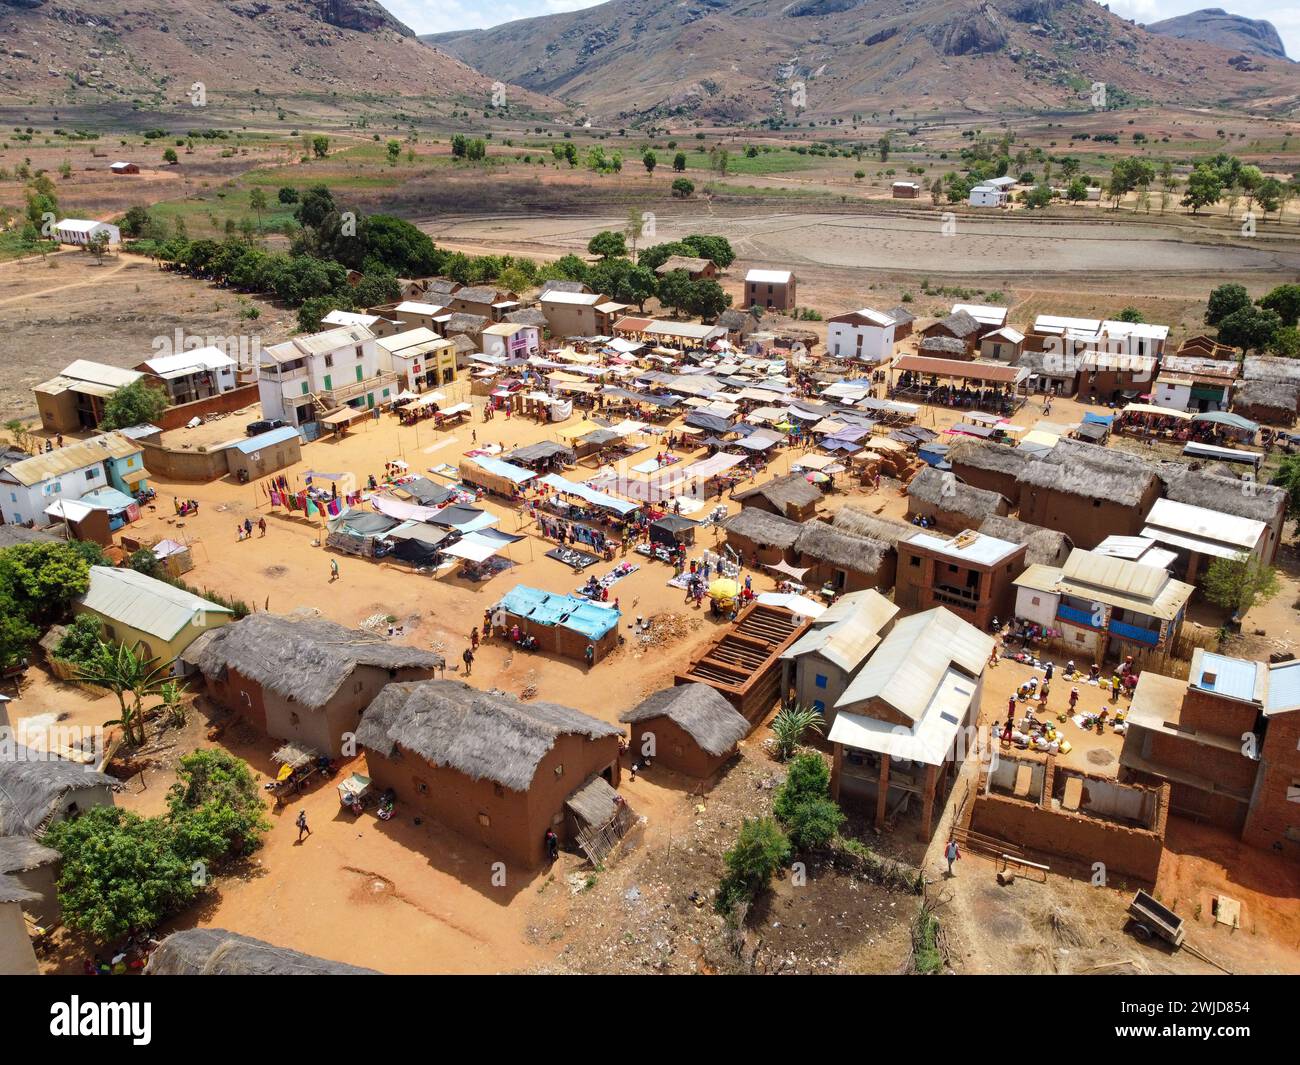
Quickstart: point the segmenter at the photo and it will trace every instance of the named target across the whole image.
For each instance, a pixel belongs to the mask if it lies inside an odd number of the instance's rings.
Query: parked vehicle
[[[288,423],[280,419],[267,419],[256,421],[248,424],[245,429],[246,435],[250,437],[255,436],[280,428],[285,427]]]

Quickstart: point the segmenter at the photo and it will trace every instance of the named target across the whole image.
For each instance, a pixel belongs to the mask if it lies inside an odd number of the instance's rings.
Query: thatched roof
[[[800,507],[816,504],[822,497],[821,491],[801,474],[792,473],[781,477],[774,478],[745,491],[733,494],[733,498],[744,504],[746,500],[762,497],[782,511],[789,505]]]
[[[950,447],[946,456],[949,462],[955,465],[959,463],[974,469],[1017,476],[1029,462],[1035,461],[1028,453],[1006,445],[989,441],[958,438]]]
[[[634,724],[660,716],[666,716],[681,728],[708,754],[715,757],[731,751],[750,731],[750,724],[728,701],[711,686],[699,683],[691,683],[657,691],[618,717],[621,722]]]
[[[865,574],[877,574],[886,554],[894,546],[888,542],[854,534],[817,520],[801,524],[799,535],[794,546],[797,552],[808,559],[818,560],[852,571]]]
[[[15,744],[12,757],[0,758],[0,836],[37,836],[53,811],[60,806],[68,793],[116,784],[116,779],[82,764],[58,758],[45,752],[33,751]]]
[[[1165,462],[1157,468],[1164,487],[1166,497],[1177,502],[1271,524],[1281,510],[1286,507],[1287,494],[1285,489],[1275,485],[1261,484],[1204,470],[1193,470],[1181,463]]]
[[[533,781],[538,765],[562,735],[581,735],[593,740],[621,734],[617,728],[570,707],[544,702],[522,702],[513,696],[482,691],[460,681],[429,681],[387,685],[366,710],[357,729],[358,743],[388,758],[399,747],[433,765],[450,767],[476,780],[487,779],[516,791],[525,791]]]
[[[1026,565],[1036,564],[1061,566],[1074,548],[1072,540],[1064,533],[1021,521],[1012,517],[1000,515],[990,515],[979,527],[979,532],[1011,543],[1027,545]]]
[[[958,514],[973,520],[967,523],[974,526],[990,515],[997,513],[998,509],[1007,500],[999,493],[961,483],[953,473],[927,466],[916,474],[908,484],[908,497],[946,512]]]
[[[443,668],[444,656],[403,644],[392,643],[379,636],[319,618],[297,618],[264,613],[256,613],[203,634],[185,651],[184,659],[196,665],[208,678],[221,677],[231,668],[265,688],[308,707],[319,707],[328,702],[357,667],[367,666],[390,670]]]
[[[446,335],[457,334],[480,334],[490,323],[489,319],[483,316],[465,312],[455,312],[449,316],[445,326]]]
[[[956,337],[963,338],[970,336],[978,332],[980,325],[977,319],[964,309],[952,313],[934,323],[929,329],[941,327]]]
[[[952,355],[964,355],[968,348],[963,340],[953,337],[940,335],[924,337],[919,346],[919,350],[923,353],[937,353],[941,356]]]
[[[503,317],[504,322],[512,324],[521,324],[544,330],[548,324],[544,312],[536,308],[525,308],[508,313]]]
[[[146,975],[195,975],[293,976],[304,975],[381,975],[378,971],[328,960],[280,947],[226,930],[211,928],[198,928],[173,933],[165,938],[151,954],[144,971]]]
[[[31,836],[0,836],[0,874],[12,874],[30,871],[60,859],[60,852],[38,842]]]
[[[724,526],[726,531],[746,538],[759,546],[774,547],[784,550],[794,547],[802,525],[787,518],[753,507],[748,507],[725,521]]]
[[[601,827],[609,823],[618,811],[618,794],[602,776],[596,776],[568,797],[565,804],[578,818],[590,826]]]
[[[545,282],[539,292],[539,298],[551,292],[580,293],[586,293],[590,291],[586,284],[580,281],[560,279],[553,279]]]
[[[1244,358],[1242,370],[1242,377],[1247,380],[1268,380],[1300,382],[1300,360],[1292,358],[1264,356],[1252,356]]]
[[[1260,407],[1294,414],[1300,406],[1300,383],[1282,380],[1256,379],[1239,383],[1233,393],[1233,407]]]
[[[1062,437],[1049,453],[1039,460],[1026,464],[1018,479],[1022,485],[1045,488],[1090,499],[1102,499],[1128,506],[1137,506],[1156,476],[1154,466],[1142,457],[1115,449]]]
[[[915,532],[915,527],[906,523],[878,516],[851,504],[840,509],[834,516],[832,524],[837,528],[848,533],[884,542],[893,547],[900,538]]]
[[[11,903],[16,903],[20,904],[39,900],[40,895],[27,889],[17,880],[10,876],[0,874],[0,904]]]
[[[1035,373],[1058,377],[1072,377],[1077,375],[1083,363],[1084,354],[1075,352],[1037,351],[1023,351],[1015,365],[1019,368],[1025,368]]]

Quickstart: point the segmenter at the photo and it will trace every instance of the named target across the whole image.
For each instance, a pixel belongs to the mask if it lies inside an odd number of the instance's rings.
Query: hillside
[[[1203,9],[1187,14],[1149,24],[1145,27],[1149,32],[1178,39],[1201,41],[1223,48],[1275,59],[1288,59],[1283,42],[1273,24],[1264,20],[1256,20],[1228,13],[1221,9]]]
[[[0,103],[67,106],[109,103],[163,110],[190,107],[189,86],[202,81],[211,108],[259,103],[270,111],[287,97],[328,101],[380,97],[475,101],[488,99],[493,81],[440,50],[424,45],[376,0],[95,0],[94,4],[72,0],[0,0]],[[548,111],[556,108],[547,101],[533,98],[516,102]]]
[[[1300,90],[1300,76],[1291,63],[1250,62],[1246,71],[1228,63],[1236,53],[1205,44],[1152,35],[1089,0],[709,0],[612,0],[595,8],[514,22],[490,29],[422,37],[495,77],[580,104],[599,118],[694,116],[734,121],[792,116],[791,91],[795,82],[807,83],[807,112],[816,116],[883,113],[892,108],[911,113],[1033,111],[1087,107],[1089,86],[1106,81],[1113,95],[1162,102],[1213,104],[1267,97],[1273,107],[1293,105]]]

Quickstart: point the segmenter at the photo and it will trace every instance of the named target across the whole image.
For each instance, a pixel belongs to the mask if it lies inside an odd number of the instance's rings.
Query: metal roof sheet
[[[167,583],[126,568],[95,566],[90,568],[90,585],[81,602],[82,606],[104,617],[168,641],[172,639],[188,624],[202,625],[206,613],[233,614],[231,610]]]

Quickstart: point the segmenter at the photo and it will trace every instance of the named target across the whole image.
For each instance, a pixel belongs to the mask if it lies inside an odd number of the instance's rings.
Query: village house
[[[238,387],[237,364],[226,352],[214,346],[200,348],[145,360],[135,368],[165,391],[171,404],[178,405],[222,394]]]
[[[60,756],[51,751],[31,749],[8,738],[5,747],[5,756],[0,759],[0,840],[9,837],[25,837],[40,841],[54,824],[75,817],[81,812],[93,807],[114,805],[114,793],[120,785],[116,778],[95,770],[88,764]]]
[[[1018,517],[1023,521],[1065,533],[1078,546],[1089,550],[1111,534],[1131,536],[1139,534],[1147,514],[1160,494],[1161,486],[1154,467],[1137,455],[1066,438],[1059,441],[1043,458],[1027,465],[1019,476],[1021,487]]]
[[[188,647],[181,660],[204,674],[211,699],[273,738],[299,743],[330,757],[341,756],[345,736],[355,731],[359,716],[387,683],[426,679],[445,667],[443,656],[318,618],[282,616],[260,612],[202,634]]]
[[[1061,532],[1026,523],[1008,516],[991,515],[978,527],[981,533],[1016,544],[1024,544],[1028,550],[1024,559],[1026,565],[1042,564],[1056,566],[1062,566],[1075,546],[1067,535]]]
[[[936,527],[953,533],[977,527],[987,518],[995,514],[1006,515],[1009,511],[1009,501],[998,492],[986,490],[960,481],[952,472],[927,466],[915,474],[907,486],[908,518],[924,518],[932,521]]]
[[[173,932],[162,939],[149,955],[143,975],[162,976],[344,976],[383,975],[377,971],[321,958],[285,948],[219,928],[203,927]]]
[[[1287,428],[1292,426],[1300,409],[1300,360],[1279,357],[1247,356],[1242,363],[1242,381],[1233,400],[1233,411],[1256,421]]]
[[[75,613],[92,615],[100,622],[101,638],[110,643],[126,646],[156,667],[174,664],[184,651],[204,632],[223,626],[232,620],[234,613],[230,608],[211,602],[168,582],[152,578],[129,567],[91,566],[89,573],[89,588],[75,605]]]
[[[1003,189],[988,183],[981,183],[972,187],[968,195],[968,204],[973,207],[1002,207],[1008,203],[1008,193]]]
[[[979,711],[984,670],[995,643],[994,638],[944,608],[940,607],[898,620],[860,668],[836,704],[834,722],[826,735],[833,748],[832,795],[837,802],[852,799],[874,804],[874,826],[883,828],[889,818],[914,799],[920,800],[918,838],[928,840],[934,828],[936,807],[942,809],[972,742]]]
[[[988,441],[958,438],[949,448],[946,457],[951,466],[952,473],[964,483],[973,487],[1000,494],[1014,507],[1018,506],[1020,498],[1019,476],[1027,464],[1036,461],[1029,453],[1007,445]]]
[[[128,161],[115,161],[109,166],[110,173],[116,176],[136,175],[140,173],[140,168],[138,164]]]
[[[1268,526],[1262,521],[1225,513],[1165,498],[1157,500],[1148,514],[1141,535],[1161,545],[1175,554],[1178,560],[1176,572],[1189,584],[1197,584],[1215,558],[1235,559],[1253,556],[1260,559],[1268,544]]]
[[[1080,369],[1084,358],[1083,353],[1063,353],[1055,351],[1033,350],[1024,350],[1013,365],[1028,372],[1027,385],[1029,390],[1041,394],[1068,397],[1074,396],[1078,390]]]
[[[23,887],[15,879],[0,873],[0,973],[12,976],[18,975],[33,976],[39,975],[40,969],[23,913],[23,907],[35,901],[39,896]]]
[[[60,870],[61,856],[58,851],[39,842],[31,836],[0,836],[0,879],[6,877],[35,896],[22,904],[22,910],[33,918],[37,924],[49,927],[59,920],[61,911],[57,889],[57,880]],[[0,973],[5,971],[0,964]]]
[[[631,725],[629,749],[652,758],[654,764],[695,778],[710,778],[735,755],[738,743],[748,735],[751,725],[712,687],[699,683],[689,683],[659,690],[619,716],[619,722]]]
[[[878,364],[892,358],[895,350],[897,322],[892,314],[879,312],[868,307],[849,312],[828,319],[826,349],[828,354],[838,358],[850,358]]]
[[[394,304],[374,308],[371,313],[382,312],[378,317],[395,321],[399,324],[398,331],[423,327],[439,334],[443,332],[442,328],[452,311],[441,304],[412,300],[407,300]]]
[[[820,490],[799,473],[793,473],[771,479],[747,490],[733,493],[732,497],[745,508],[758,508],[801,523],[815,516],[817,508],[823,498]]]
[[[1105,403],[1136,399],[1139,395],[1151,393],[1156,375],[1156,359],[1151,356],[1090,350],[1085,352],[1080,364],[1079,393],[1091,403]]]
[[[771,565],[775,563],[791,563],[793,550],[801,531],[800,523],[759,507],[745,507],[739,513],[727,518],[723,525],[727,547],[748,565]]]
[[[97,429],[103,417],[105,400],[120,388],[138,381],[143,375],[140,371],[121,369],[79,358],[68,365],[58,376],[34,386],[33,390],[43,428],[49,433],[66,433]]]
[[[833,723],[838,703],[862,664],[890,630],[900,609],[874,589],[845,593],[826,609],[782,655],[782,692],[784,701],[815,710],[823,716],[823,736]]]
[[[925,338],[936,338],[943,337],[962,343],[966,358],[974,358],[977,344],[981,335],[981,326],[978,320],[966,310],[956,310],[921,330],[921,336]]]
[[[575,292],[559,289],[553,289],[539,297],[539,306],[546,319],[548,330],[553,337],[562,338],[607,335],[596,309],[598,305],[608,302],[606,297],[600,293]]]
[[[1018,361],[1024,351],[1025,335],[1011,326],[1002,326],[982,335],[980,342],[980,358],[998,360],[1014,363]]]
[[[973,360],[975,356],[975,351],[964,342],[955,338],[947,336],[923,336],[918,345],[918,351],[920,355],[934,359]]]
[[[1177,350],[1177,355],[1181,357],[1194,357],[1225,361],[1236,362],[1238,354],[1235,348],[1205,334],[1199,334],[1187,338],[1180,344]]]
[[[852,533],[840,526],[829,525],[818,520],[809,520],[802,523],[793,550],[797,566],[807,569],[801,581],[808,585],[832,589],[837,594],[877,588],[888,589],[894,585],[897,559],[893,543]]]
[[[377,366],[381,371],[391,372],[397,376],[397,383],[400,389],[418,391],[451,383],[456,379],[457,369],[456,347],[454,342],[425,327],[417,327],[389,336],[376,338]]]
[[[481,691],[459,681],[430,681],[388,684],[365,709],[357,729],[357,740],[366,750],[368,772],[375,787],[394,791],[402,808],[413,809],[487,848],[492,854],[528,868],[540,866],[546,858],[546,831],[551,830],[563,841],[574,839],[580,830],[605,828],[605,824],[590,824],[573,809],[573,798],[597,778],[611,797],[620,780],[619,747],[621,729],[574,709],[542,701],[524,702],[508,694]]]
[[[121,245],[121,232],[118,226],[93,220],[67,218],[55,224],[55,236],[59,243],[84,247],[94,239],[107,237],[109,245]]]
[[[1007,326],[1008,309],[1002,306],[962,303],[954,303],[951,309],[952,314],[964,312],[972,317],[977,321],[981,338]]]
[[[1234,364],[1203,357],[1173,355],[1163,358],[1151,400],[1153,405],[1184,411],[1205,412],[1227,410],[1230,403],[1232,386],[1238,375],[1238,367]]]
[[[655,271],[658,276],[662,277],[674,271],[685,271],[692,281],[715,278],[717,274],[716,264],[708,258],[674,255],[667,258]]]
[[[558,279],[551,279],[544,282],[539,290],[538,297],[542,297],[551,292],[586,293],[590,294],[592,290],[583,282],[574,280]]]
[[[796,285],[795,275],[791,271],[751,269],[747,272],[744,282],[744,308],[757,306],[768,310],[791,311],[797,306]]]
[[[1062,568],[1032,565],[1016,578],[1015,614],[1056,633],[1062,652],[1085,662],[1104,663],[1109,656],[1138,658],[1154,652],[1171,653],[1176,648],[1194,586],[1173,579],[1166,569],[1075,548]]]
[[[438,320],[438,324],[442,335],[450,339],[463,336],[472,342],[475,351],[482,351],[483,331],[491,324],[491,320],[484,316],[466,312],[454,312]]]
[[[1295,659],[1271,665],[1196,649],[1186,681],[1146,670],[1141,674],[1127,715],[1128,729],[1120,759],[1122,780],[1170,782],[1172,812],[1228,830],[1250,844],[1300,858],[1300,678],[1300,661]]]
[[[896,342],[910,337],[913,333],[915,322],[915,315],[901,304],[884,312],[895,323],[894,338]]]
[[[122,433],[113,432],[5,465],[0,466],[0,508],[5,522],[16,524],[44,523],[47,508],[62,501],[81,501],[90,493],[107,488],[133,493],[147,486],[147,473],[142,464],[142,447]]]
[[[911,181],[903,181],[899,180],[891,183],[891,192],[892,198],[896,198],[917,199],[921,194],[922,188],[919,182]]]
[[[483,331],[481,339],[483,354],[492,357],[498,357],[510,359],[527,358],[540,353],[540,332],[536,327],[515,323],[499,322],[486,327]]]
[[[994,617],[1003,620],[1010,617],[1015,599],[1014,579],[1024,570],[1027,547],[968,529],[952,537],[943,537],[919,530],[899,540],[896,547],[898,558],[894,600],[902,610],[909,612],[924,611],[936,606],[946,607],[980,629],[988,630]]]
[[[261,480],[302,460],[302,439],[297,430],[291,426],[282,426],[257,435],[234,441],[223,449],[226,458],[228,471],[241,483]]]
[[[519,309],[518,295],[507,290],[499,290],[491,286],[459,287],[451,296],[447,306],[450,311],[480,316],[491,322],[499,322],[506,313]]]
[[[1166,462],[1156,467],[1166,497],[1177,502],[1205,508],[1219,513],[1262,522],[1267,527],[1259,554],[1266,563],[1273,565],[1282,542],[1287,504],[1287,491],[1282,487],[1223,475],[1207,470],[1194,470],[1182,463]]]
[[[264,418],[282,420],[297,427],[332,416],[342,423],[380,405],[401,391],[396,372],[381,369],[376,337],[365,327],[351,326],[298,337],[262,349],[259,358],[259,392]]]

